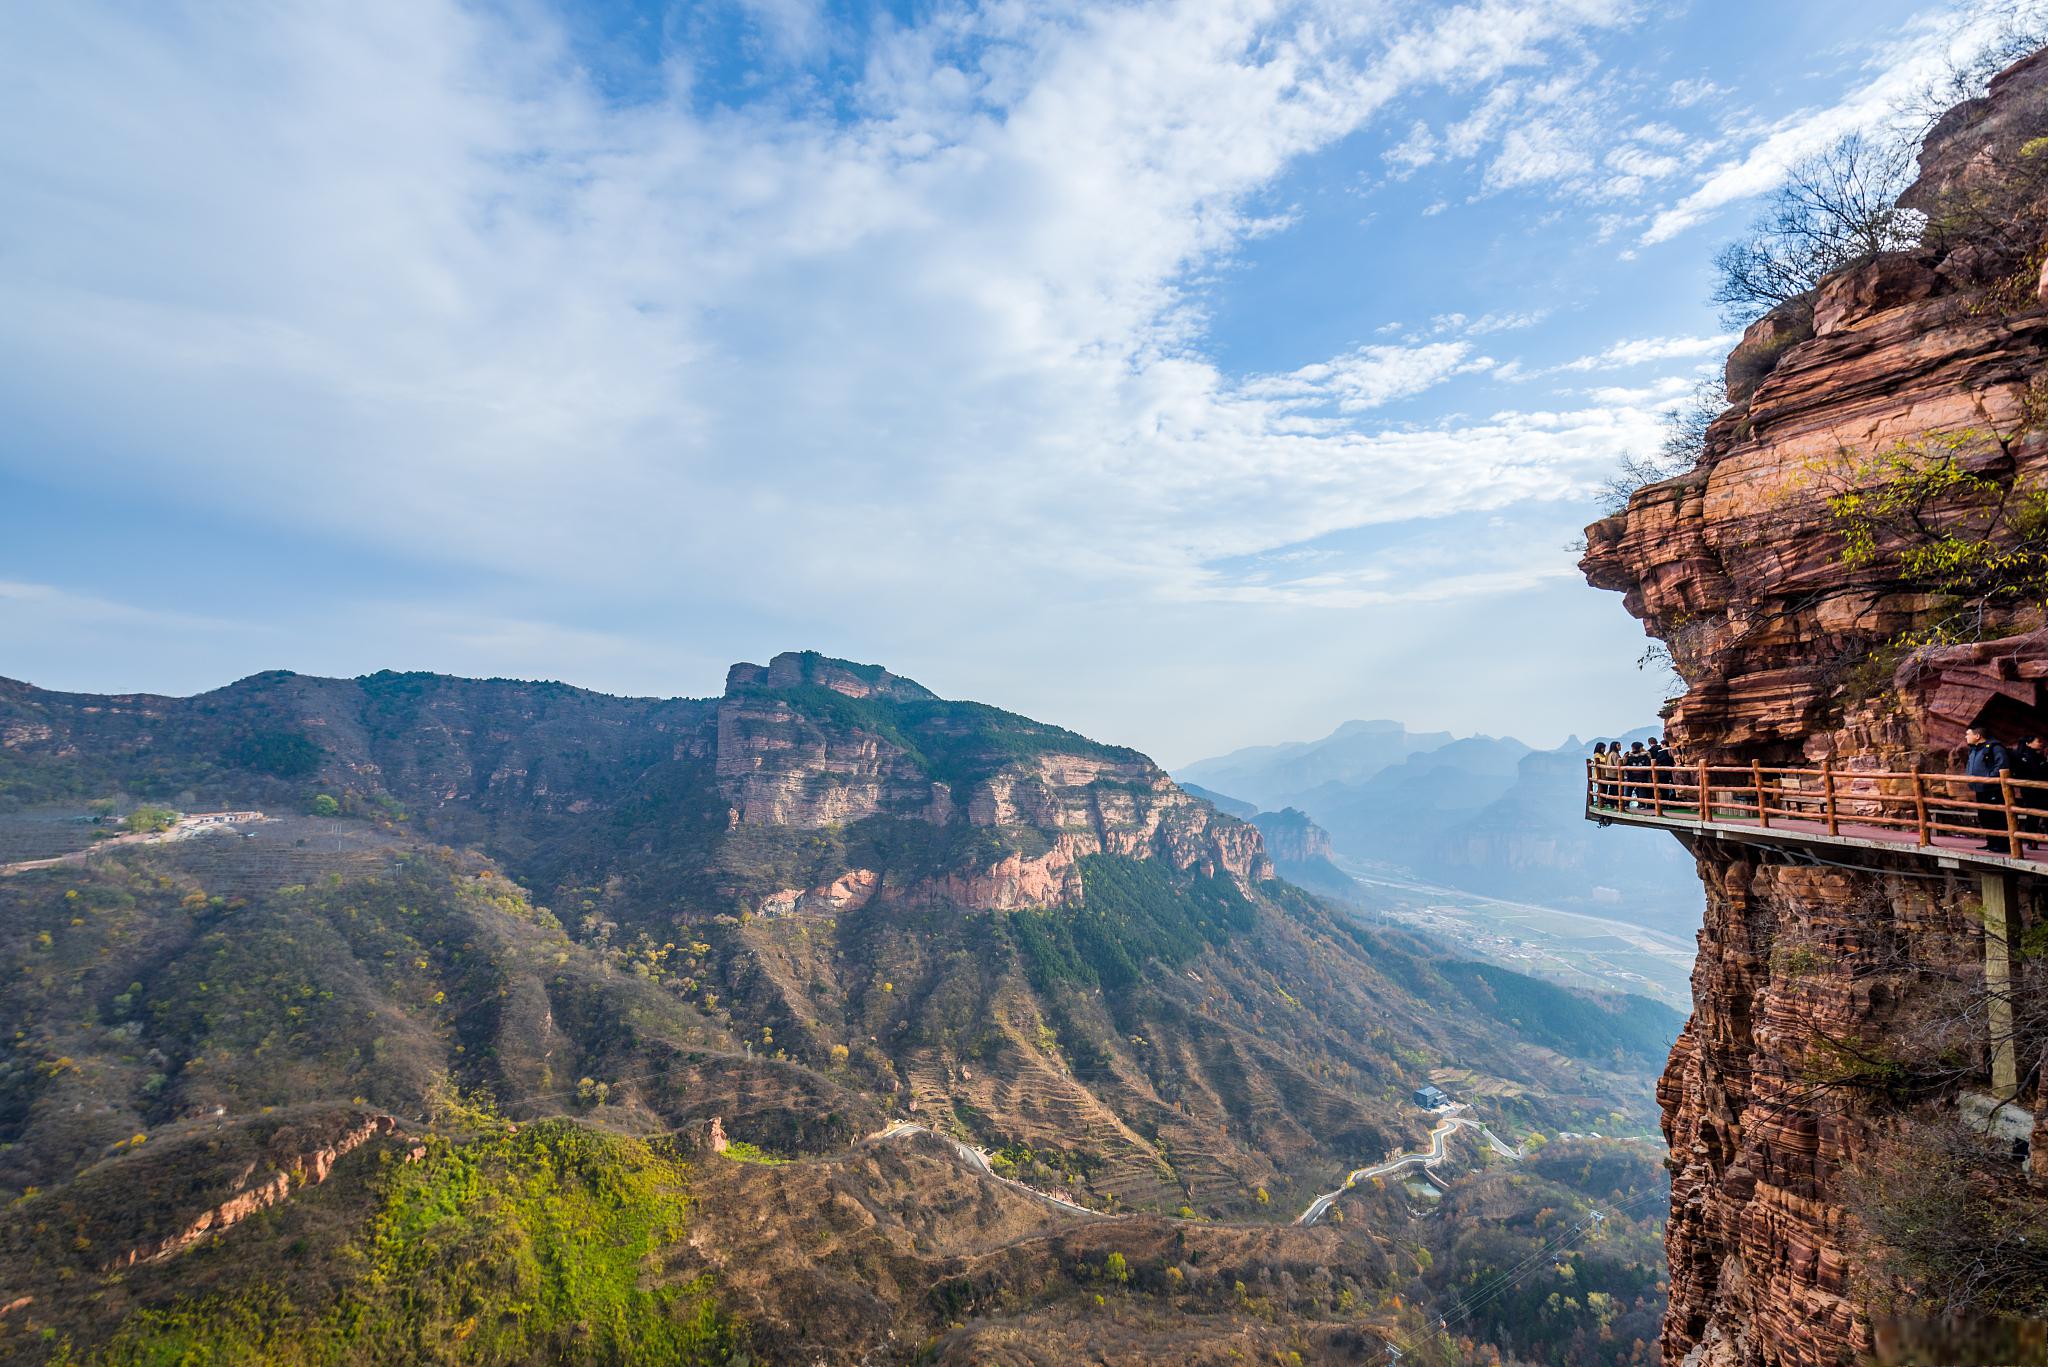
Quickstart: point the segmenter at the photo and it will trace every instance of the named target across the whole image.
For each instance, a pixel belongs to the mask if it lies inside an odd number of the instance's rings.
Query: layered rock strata
[[[1958,630],[1955,601],[1909,572],[1902,545],[1850,554],[1842,500],[1945,457],[1988,486],[2023,492],[2048,486],[2048,312],[2037,281],[2043,269],[2038,165],[2048,127],[2048,53],[2018,64],[1933,129],[1906,204],[1929,215],[1924,247],[1867,260],[1756,323],[1728,361],[1730,409],[1714,423],[1695,471],[1636,492],[1625,511],[1590,528],[1582,568],[1593,585],[1626,593],[1626,607],[1668,646],[1687,687],[1667,716],[1682,757],[1718,764],[1831,764],[1837,769],[1951,768],[1964,727],[1979,723],[2008,737],[2048,725],[2048,641],[2037,600],[1994,599]],[[1883,1354],[1894,1311],[1871,1269],[1880,1253],[1856,1215],[1860,1166],[1919,1110],[1955,1112],[1955,1092],[1981,1083],[1966,1055],[1947,1094],[1892,1095],[1843,1060],[1908,1056],[1938,1020],[1935,995],[1963,990],[1982,961],[1982,933],[1965,876],[1908,856],[1832,869],[1790,853],[1706,840],[1695,847],[1708,901],[1694,978],[1695,1010],[1659,1088],[1675,1181],[1669,1247],[1673,1286],[1662,1351],[1673,1367],[1816,1367]],[[2027,1182],[2015,1168],[1984,1171],[1987,1183]]]

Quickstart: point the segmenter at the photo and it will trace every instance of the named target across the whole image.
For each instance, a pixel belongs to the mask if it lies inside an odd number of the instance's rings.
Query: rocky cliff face
[[[1246,886],[1273,876],[1258,830],[1191,797],[1145,756],[974,704],[947,703],[920,686],[881,670],[787,652],[766,666],[736,665],[717,709],[715,767],[720,790],[732,804],[730,823],[806,829],[883,818],[1015,836],[988,862],[883,891],[889,898],[994,910],[1078,904],[1083,896],[1077,861],[1095,853],[1163,860],[1179,871],[1232,878]],[[819,704],[822,689],[858,705]]]
[[[1731,408],[1711,428],[1705,457],[1694,473],[1638,491],[1624,513],[1590,527],[1583,569],[1594,586],[1624,591],[1628,609],[1669,646],[1688,687],[1668,720],[1681,755],[1713,762],[1945,769],[1966,724],[2013,733],[2043,726],[2048,654],[2037,598],[1992,599],[1959,629],[1954,597],[1931,588],[1902,543],[1848,555],[1842,500],[1948,458],[1983,488],[2023,492],[2048,477],[2048,295],[2043,295],[2039,164],[2048,123],[2048,53],[2019,64],[1934,129],[1907,204],[1929,214],[1926,248],[1888,254],[1844,272],[1753,326],[1728,363]],[[1983,1031],[1951,1028],[1983,958],[1969,883],[1898,862],[1849,870],[1795,865],[1784,854],[1706,841],[1695,849],[1707,897],[1692,1016],[1659,1089],[1675,1169],[1665,1361],[1674,1364],[1821,1364],[1896,1353],[1912,1317],[1952,1294],[1873,1229],[1879,1161],[1916,1123],[1952,1123],[1959,1091],[1983,1085]],[[1987,1150],[1966,1161],[1943,1158],[1985,1200],[2027,1200],[2027,1176]],[[1937,529],[1970,514],[1936,499],[1927,511]],[[2010,1308],[1987,1303],[1979,1322]]]
[[[1279,812],[1261,813],[1253,818],[1273,858],[1282,863],[1303,863],[1334,858],[1335,853],[1329,834],[1298,809],[1286,808]]]

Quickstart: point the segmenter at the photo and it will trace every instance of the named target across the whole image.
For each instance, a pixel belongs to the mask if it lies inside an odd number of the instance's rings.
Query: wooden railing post
[[[1651,777],[1653,815],[1661,818],[1663,814],[1662,793],[1664,768],[1656,763],[1654,758],[1647,767]]]
[[[2011,856],[2016,859],[2023,857],[2018,817],[2014,803],[2014,792],[2009,769],[2000,769],[1999,774],[2000,789]]]
[[[1698,762],[1698,788],[1699,818],[1704,822],[1713,820],[1710,795],[1711,790],[1708,763],[1703,759]]]
[[[1598,804],[1598,792],[1596,766],[1595,761],[1590,757],[1585,761],[1587,778],[1586,791],[1586,806],[1588,810],[1596,809]]]
[[[1916,757],[1913,762],[1912,775],[1913,796],[1917,829],[1918,843],[1922,846],[1930,845],[1930,835],[1924,777],[1921,767],[1921,761]]]
[[[1759,827],[1769,828],[1769,819],[1764,782],[1760,762],[1753,760],[1751,764],[1753,789]]]
[[[1839,835],[1837,812],[1837,804],[1831,758],[1824,758],[1822,768],[1825,819],[1827,832],[1831,836]]]

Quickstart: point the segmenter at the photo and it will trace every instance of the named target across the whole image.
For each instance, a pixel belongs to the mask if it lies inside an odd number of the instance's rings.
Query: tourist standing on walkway
[[[2006,747],[1988,736],[1977,726],[1966,730],[1965,774],[1970,777],[1996,780],[2001,773],[2013,770],[2014,762]],[[1990,852],[2007,849],[2007,842],[1999,840],[1992,833],[2006,830],[2006,818],[2002,807],[2003,789],[1998,782],[1972,784],[1973,799],[1979,804],[1993,804],[1976,808],[1977,823],[1986,833],[1984,848]]]
[[[1675,758],[1671,751],[1664,746],[1661,738],[1652,736],[1648,742],[1648,751],[1653,782],[1652,794],[1661,794],[1667,800],[1677,797],[1673,788],[1675,764]]]
[[[2014,778],[2048,783],[2048,749],[2044,749],[2043,737],[2037,735],[2027,737],[2011,754]],[[2038,835],[2048,828],[2048,789],[2022,787],[2015,790],[2015,803],[2027,810],[2020,818],[2021,830]]]
[[[1638,805],[1647,797],[1647,789],[1643,778],[1650,770],[1650,757],[1642,741],[1635,741],[1621,761],[1625,774],[1624,792],[1630,806]]]
[[[1607,779],[1603,789],[1610,806],[1621,808],[1624,796],[1621,781],[1623,776],[1622,765],[1623,752],[1620,741],[1610,743],[1604,762],[1604,769]]]
[[[1610,806],[1612,796],[1608,779],[1608,746],[1606,742],[1600,741],[1595,743],[1591,758],[1590,771],[1594,780],[1595,803],[1599,806]]]

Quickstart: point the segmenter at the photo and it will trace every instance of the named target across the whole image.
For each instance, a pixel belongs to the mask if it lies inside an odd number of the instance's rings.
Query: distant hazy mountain
[[[1184,782],[1180,785],[1184,791],[1209,803],[1223,813],[1245,820],[1250,820],[1259,812],[1256,804],[1207,789],[1196,784]]]
[[[1290,797],[1327,783],[1358,783],[1415,753],[1435,750],[1454,741],[1448,732],[1411,733],[1399,722],[1383,720],[1353,720],[1345,723],[1322,740],[1245,748],[1185,766],[1174,776],[1184,784],[1190,782],[1273,811],[1285,806]]]
[[[1582,819],[1580,797],[1588,744],[1574,738],[1554,751],[1536,751],[1514,738],[1413,733],[1393,722],[1352,722],[1322,741],[1252,748],[1187,766],[1178,777],[1197,776],[1214,791],[1198,791],[1225,811],[1241,815],[1248,799],[1267,809],[1250,817],[1275,847],[1276,823],[1290,813],[1327,831],[1335,856],[1405,872],[1420,879],[1496,896],[1588,910],[1665,929],[1690,930],[1700,911],[1691,858],[1677,842],[1660,833],[1621,828],[1599,829]],[[1328,858],[1316,865],[1285,860],[1274,850],[1282,875],[1315,890],[1341,894],[1344,876]],[[1296,789],[1283,786],[1306,773],[1349,771]],[[1623,737],[1631,741],[1653,733],[1646,728]]]
[[[1412,851],[1426,846],[1449,827],[1477,815],[1514,786],[1519,761],[1531,751],[1515,739],[1474,736],[1412,754],[1356,783],[1329,782],[1286,796],[1289,804],[1311,814],[1330,834],[1335,847],[1352,857],[1413,867]]]
[[[1681,844],[1662,832],[1619,826],[1601,829],[1580,817],[1586,747],[1569,744],[1554,751],[1531,752],[1520,761],[1514,782],[1502,795],[1466,820],[1438,833],[1417,857],[1437,881],[1494,895],[1578,907],[1688,934],[1696,928],[1701,906],[1693,859]]]
[[[1262,834],[1277,873],[1286,880],[1316,893],[1357,901],[1359,890],[1354,881],[1333,862],[1334,848],[1328,833],[1301,811],[1290,807],[1277,812],[1258,812],[1249,818]]]

